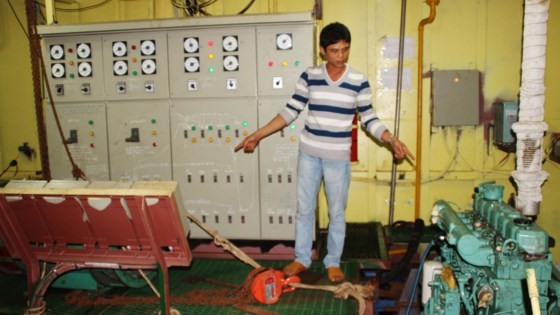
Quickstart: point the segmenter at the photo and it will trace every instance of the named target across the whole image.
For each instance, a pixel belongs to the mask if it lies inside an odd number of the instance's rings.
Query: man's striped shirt
[[[305,126],[300,135],[300,152],[323,158],[337,160],[348,160],[350,156],[352,125],[354,114],[358,111],[362,126],[374,137],[380,140],[382,134],[387,128],[379,119],[371,104],[372,94],[370,86],[365,75],[353,69],[347,65],[344,73],[338,81],[333,82],[328,75],[325,64],[309,68],[301,75],[296,85],[295,93],[280,114],[288,124],[295,120],[307,105],[308,111]]]

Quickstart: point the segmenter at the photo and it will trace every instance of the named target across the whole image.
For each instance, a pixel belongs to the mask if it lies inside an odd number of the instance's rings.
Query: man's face
[[[350,43],[344,40],[340,41],[330,45],[325,48],[321,47],[320,50],[324,57],[327,62],[336,67],[344,67],[348,59],[350,50]]]

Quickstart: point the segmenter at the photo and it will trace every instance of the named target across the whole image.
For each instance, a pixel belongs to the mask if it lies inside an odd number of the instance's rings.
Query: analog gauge
[[[113,42],[112,48],[113,52],[113,56],[118,57],[122,57],[127,55],[127,49],[126,42],[119,41],[117,42]]]
[[[187,72],[198,72],[200,68],[200,63],[198,57],[187,57],[189,58],[185,58],[184,65],[186,73]]]
[[[77,50],[76,48],[78,58],[82,59],[91,58],[91,45],[88,43],[81,43],[77,45]]]
[[[223,47],[223,51],[231,52],[233,51],[237,51],[238,49],[238,40],[237,36],[233,36],[231,35],[229,36],[224,36],[223,39],[222,43]]]
[[[78,64],[78,73],[80,77],[90,77],[92,74],[92,66],[90,62],[82,62]]]
[[[155,74],[156,72],[156,63],[154,59],[145,59],[147,60],[143,60],[141,64],[142,72],[144,74]]]
[[[276,41],[277,49],[282,50],[288,50],[292,49],[292,35],[290,34],[285,34],[287,33],[283,34],[278,34],[276,38]]]
[[[199,43],[198,38],[194,37],[189,37],[184,39],[184,51],[187,53],[194,53],[198,52],[199,48]]]
[[[62,45],[51,45],[50,51],[51,57],[51,59],[55,60],[59,60],[64,58],[64,46]]]
[[[113,69],[115,75],[120,76],[126,75],[128,72],[128,66],[127,62],[122,60],[117,60],[119,61],[114,61]]]
[[[156,50],[155,41],[153,40],[143,40],[145,41],[141,41],[141,47],[140,45],[141,54],[147,56],[154,55]]]
[[[239,67],[239,63],[238,58],[239,57],[231,55],[233,56],[225,56],[223,60],[223,65],[225,70],[228,71],[237,71]]]
[[[63,78],[65,75],[65,68],[64,64],[60,63],[56,63],[51,65],[51,74],[53,78]]]

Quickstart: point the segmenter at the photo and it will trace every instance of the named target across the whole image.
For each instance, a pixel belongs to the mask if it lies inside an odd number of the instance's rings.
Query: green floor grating
[[[199,260],[193,260],[193,265],[188,268],[178,268],[170,270],[170,285],[172,297],[183,297],[189,290],[202,289],[208,290],[208,294],[213,294],[215,290],[227,288],[211,282],[192,280],[200,278],[240,285],[251,270],[251,267],[241,262],[233,260]],[[283,293],[278,304],[270,305],[253,304],[258,310],[267,311],[271,314],[289,315],[296,314],[300,315],[311,314],[334,315],[357,314],[357,302],[353,300],[340,300],[335,298],[331,292],[300,289],[290,293]],[[103,314],[107,315],[126,314],[157,314],[159,310],[159,304],[134,304],[118,306],[98,305],[77,306],[65,302],[65,297],[76,291],[50,288],[46,295],[47,315],[84,315]],[[0,274],[0,314],[23,314],[26,301],[26,281],[24,276],[19,276]],[[258,314],[259,312],[248,312],[228,306],[193,305],[173,303],[173,307],[179,310],[181,314],[214,315]],[[133,297],[153,297],[151,290],[146,287],[141,289],[115,288],[103,293],[87,292],[92,298],[97,296],[110,297],[120,296]],[[356,283],[359,276],[359,264],[347,262],[342,264],[342,268],[351,282]],[[287,263],[279,261],[261,261],[262,266],[280,269]],[[324,273],[322,263],[314,262],[311,267],[311,272],[316,274]],[[323,275],[316,285],[329,285],[326,275]]]

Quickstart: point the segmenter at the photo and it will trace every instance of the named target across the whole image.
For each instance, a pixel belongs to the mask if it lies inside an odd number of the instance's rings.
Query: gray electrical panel
[[[512,128],[513,125],[518,119],[519,106],[517,102],[501,102],[494,104],[494,143],[498,146],[504,148],[509,147],[513,148],[516,140],[514,132]]]
[[[110,180],[107,141],[107,126],[105,104],[100,102],[67,103],[61,102],[57,107],[58,118],[62,128],[63,138],[60,136],[50,103],[45,105],[46,113],[48,150],[52,177],[58,179],[73,179],[71,164],[62,143],[65,142],[75,162],[89,177],[101,180]]]
[[[277,114],[291,97],[300,74],[314,63],[314,22],[310,12],[301,13],[213,17],[75,25],[41,26],[39,30],[43,40],[43,51],[48,60],[47,72],[64,137],[76,162],[91,180],[133,181],[140,180],[173,180],[178,181],[185,209],[226,238],[240,239],[292,240],[295,234],[296,190],[296,169],[299,135],[303,125],[304,116],[262,142],[252,155],[233,151],[234,147]],[[70,165],[58,133],[52,110],[47,110],[49,156],[53,178],[67,179],[72,177]],[[202,229],[193,226],[190,238],[210,238]]]
[[[478,125],[480,120],[479,117],[480,92],[479,73],[477,70],[434,70],[432,80],[432,125],[437,126],[453,126]]]

